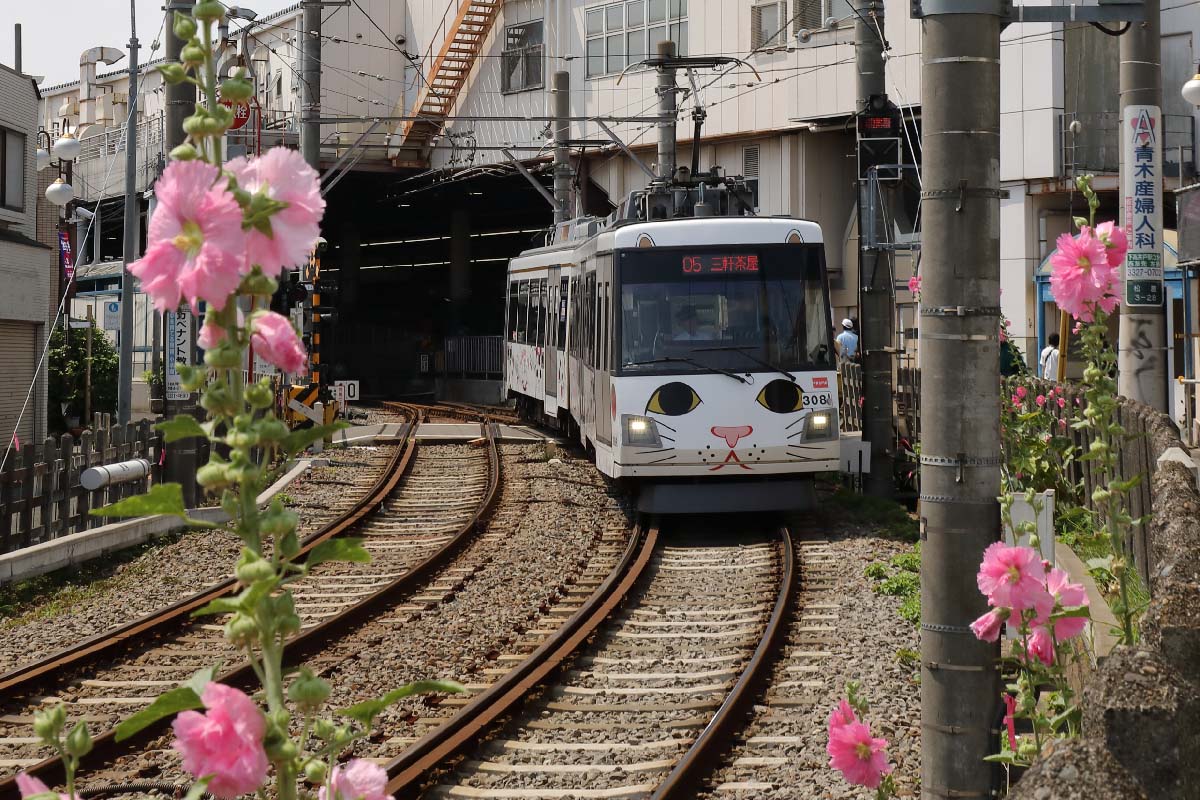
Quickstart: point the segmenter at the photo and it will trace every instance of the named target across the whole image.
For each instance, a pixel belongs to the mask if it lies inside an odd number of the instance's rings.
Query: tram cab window
[[[517,308],[518,316],[518,325],[514,341],[518,343],[527,343],[528,321],[529,293],[529,281],[519,281]]]
[[[508,312],[508,325],[507,329],[508,339],[511,342],[516,342],[520,316],[518,302],[518,282],[513,281],[509,283]]]
[[[670,371],[697,371],[714,367],[741,372],[765,370],[761,360],[783,369],[832,368],[834,358],[820,244],[735,246],[622,250],[619,262],[621,368],[636,374],[670,367]],[[688,357],[704,367],[658,359]]]

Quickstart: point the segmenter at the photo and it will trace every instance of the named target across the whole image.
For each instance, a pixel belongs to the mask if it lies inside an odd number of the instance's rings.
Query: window
[[[759,183],[760,173],[760,145],[751,145],[743,148],[742,159],[743,157],[742,175],[746,182],[751,198],[751,205],[756,214],[760,207]]]
[[[831,18],[838,22],[842,22],[854,16],[851,0],[793,0],[792,9],[792,34],[798,33],[802,29],[813,31],[824,28],[826,20]],[[786,5],[781,2],[780,6]]]
[[[787,5],[786,1],[763,3],[752,6],[751,11],[751,48],[756,50],[762,48],[785,45],[787,38],[787,26],[788,18]]]
[[[676,41],[678,52],[682,55],[687,53],[687,0],[630,0],[593,7],[587,10],[585,16],[587,71],[588,77],[618,73],[631,64],[636,64],[655,53],[659,42],[669,40]]]
[[[517,305],[518,321],[517,331],[515,336],[514,341],[518,343],[524,343],[528,342],[527,333],[529,329],[528,317],[529,299],[529,281],[520,281],[518,288],[518,301]]]
[[[22,134],[11,130],[0,128],[0,168],[2,175],[0,182],[0,207],[16,211],[23,211],[25,205],[24,192],[25,170],[25,145],[26,137]]]
[[[502,55],[502,91],[507,92],[519,92],[543,87],[543,21],[538,20],[505,27],[505,48]]]

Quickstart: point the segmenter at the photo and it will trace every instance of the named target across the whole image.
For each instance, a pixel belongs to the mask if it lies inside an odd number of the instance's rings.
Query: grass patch
[[[911,549],[892,557],[887,564],[880,562],[873,562],[864,569],[864,575],[875,580],[873,589],[876,594],[900,598],[899,616],[915,626],[920,622],[921,611],[920,600],[920,544],[916,543]]]
[[[1104,532],[1095,529],[1093,515],[1086,508],[1072,507],[1056,512],[1055,525],[1057,538],[1071,548],[1084,564],[1089,567],[1089,571],[1106,601],[1115,611],[1120,604],[1119,582],[1105,565],[1110,562],[1115,553],[1111,540]],[[1136,570],[1130,570],[1129,592],[1130,607],[1135,609],[1135,623],[1139,622],[1141,613],[1150,602],[1149,591]]]
[[[839,516],[853,522],[877,528],[886,537],[908,542],[917,542],[919,538],[919,528],[917,522],[902,505],[888,500],[863,495],[838,487],[826,500],[827,507],[838,512]]]
[[[146,553],[159,550],[179,539],[182,533],[178,532],[153,539],[145,543],[89,561],[85,564],[68,567],[28,579],[0,586],[0,630],[6,629],[43,619],[53,619],[78,604],[103,593],[113,587],[118,578],[150,572],[153,559],[149,559],[122,570],[120,575],[114,574],[118,568],[133,562]]]
[[[915,669],[920,663],[920,653],[916,650],[909,648],[901,648],[896,651],[896,656],[899,663],[906,668]]]

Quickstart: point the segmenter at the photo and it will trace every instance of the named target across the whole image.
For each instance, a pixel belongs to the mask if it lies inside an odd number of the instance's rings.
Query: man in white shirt
[[[840,360],[845,361],[853,360],[857,352],[859,341],[858,335],[854,332],[851,320],[847,318],[842,320],[841,324],[843,329],[835,338],[835,347]]]
[[[1048,337],[1048,344],[1041,352],[1039,358],[1039,376],[1044,379],[1057,382],[1058,369],[1060,356],[1059,345],[1060,340],[1057,333],[1051,333]]]

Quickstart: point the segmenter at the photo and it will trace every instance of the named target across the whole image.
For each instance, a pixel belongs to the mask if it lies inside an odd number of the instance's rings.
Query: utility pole
[[[92,369],[93,359],[92,355],[94,324],[93,307],[89,304],[86,314],[87,323],[85,347],[85,378],[84,401],[84,414],[83,419],[85,428],[89,423],[92,412]]]
[[[566,222],[571,217],[570,202],[571,171],[568,145],[570,126],[568,119],[570,115],[570,73],[565,71],[554,72],[553,82],[555,119],[554,128],[554,177],[555,223]]]
[[[193,84],[182,82],[177,84],[167,84],[165,88],[164,147],[168,153],[185,140],[183,121],[195,111],[196,90]],[[184,439],[167,445],[166,470],[168,479],[181,484],[186,507],[195,507],[197,495],[195,477],[197,469],[196,439]],[[165,57],[168,62],[179,62],[182,49],[187,44],[174,34],[174,12],[190,14],[195,4],[195,0],[168,0],[165,7]],[[170,391],[164,376],[164,414],[168,419],[181,413],[196,414],[196,406],[191,400],[171,402]],[[168,359],[174,359],[178,323],[164,330],[163,343],[171,343],[166,349]],[[187,349],[189,363],[194,360],[196,336],[199,327],[193,319],[189,324],[189,343]],[[174,313],[190,316],[190,310],[183,308]]]
[[[126,142],[123,260],[127,268],[121,273],[120,339],[118,389],[118,423],[124,425],[130,421],[133,368],[134,310],[133,280],[127,269],[137,255],[139,200],[136,189],[138,80],[138,56],[139,44],[136,35],[136,4],[130,0],[131,32],[129,43],[129,115],[126,126]]]
[[[893,455],[896,442],[892,383],[895,305],[892,254],[886,247],[891,231],[881,231],[877,225],[880,214],[864,213],[878,203],[885,204],[890,192],[884,193],[878,180],[870,180],[860,157],[858,208],[859,229],[859,302],[861,318],[860,344],[864,376],[863,432],[871,447],[871,465],[865,488],[872,496],[888,498],[894,494],[893,473]],[[858,4],[855,27],[856,41],[858,111],[870,111],[873,99],[886,97],[885,64],[883,55],[884,7],[882,0],[855,0]],[[897,150],[897,163],[903,163],[902,150]]]
[[[301,152],[306,162],[315,169],[319,169],[320,125],[316,120],[320,117],[321,99],[321,35],[322,25],[320,0],[304,0],[302,19],[303,28],[302,45],[301,88],[302,96]]]
[[[1119,315],[1118,376],[1119,393],[1164,412],[1168,411],[1166,318],[1163,276],[1162,205],[1162,151],[1163,147],[1160,0],[1144,0],[1145,22],[1133,23],[1120,40],[1121,163],[1120,170],[1122,193],[1121,220],[1130,244],[1123,271],[1123,287]]]
[[[991,13],[928,12],[924,17],[922,56],[923,176],[922,293],[920,334],[922,372],[921,531],[922,788],[924,797],[990,797],[992,788],[990,770],[983,758],[996,751],[1001,683],[998,665],[999,645],[979,641],[968,624],[988,610],[975,576],[985,548],[1000,538],[999,330],[1000,314],[999,202],[1000,38],[1002,3]]]
[[[658,162],[657,166],[660,179],[668,186],[676,173],[676,120],[677,112],[676,89],[676,67],[672,65],[665,65],[658,68],[656,92],[659,100],[658,144],[657,149]],[[672,41],[657,42],[658,58],[665,61],[676,59],[676,44]]]

